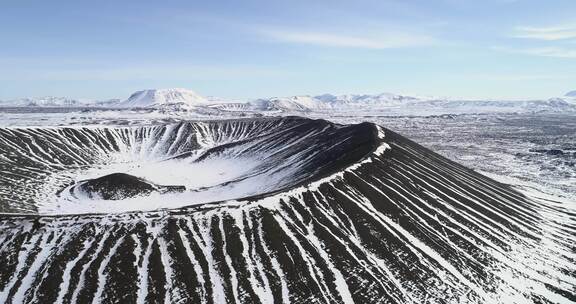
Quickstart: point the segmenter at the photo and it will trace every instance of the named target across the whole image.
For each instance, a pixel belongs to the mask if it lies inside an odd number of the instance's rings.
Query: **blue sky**
[[[235,98],[331,93],[375,93],[386,92],[478,98],[544,98],[558,96],[576,87],[576,0],[362,0],[350,1],[298,0],[282,1],[260,0],[226,1],[0,1],[0,99],[50,95],[84,98],[124,98],[138,89],[178,87],[190,88],[201,94]]]

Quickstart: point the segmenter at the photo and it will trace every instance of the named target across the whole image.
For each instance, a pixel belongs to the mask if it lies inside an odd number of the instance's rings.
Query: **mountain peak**
[[[572,91],[571,91],[565,94],[566,97],[576,97],[576,90]]]
[[[126,100],[120,103],[118,107],[135,108],[160,107],[175,105],[179,105],[185,107],[194,107],[198,105],[204,105],[209,101],[204,97],[191,90],[182,88],[171,88],[169,89],[150,89],[138,91],[134,93]]]

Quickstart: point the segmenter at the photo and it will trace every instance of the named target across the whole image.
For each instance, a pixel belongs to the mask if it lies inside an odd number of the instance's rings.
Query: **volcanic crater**
[[[164,125],[136,127],[25,128],[1,129],[0,152],[10,157],[0,161],[0,167],[6,174],[0,180],[5,190],[0,193],[0,212],[53,214],[72,213],[99,213],[174,208],[188,205],[234,199],[281,191],[306,181],[314,180],[357,162],[378,146],[377,127],[368,123],[350,126],[335,125],[323,120],[303,120],[295,118],[282,119],[238,120],[211,122],[186,122]]]
[[[88,127],[0,128],[0,303],[455,303],[564,303],[576,301],[575,214],[558,202],[528,197],[516,190],[451,161],[391,131],[369,123],[338,125],[324,120],[284,117],[121,127]]]

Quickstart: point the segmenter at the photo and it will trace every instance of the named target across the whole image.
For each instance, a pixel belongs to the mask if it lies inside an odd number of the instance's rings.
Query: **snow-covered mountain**
[[[128,99],[124,100],[117,99],[103,100],[76,99],[64,97],[54,97],[50,96],[35,98],[23,98],[4,101],[0,101],[0,107],[29,107],[33,106],[40,107],[111,107],[128,108],[189,109],[199,106],[205,106],[209,104],[220,102],[221,99],[212,98],[208,99],[188,89],[172,88],[174,89],[153,89],[137,91],[131,95]]]
[[[337,110],[354,109],[370,107],[377,108],[384,108],[392,106],[401,106],[413,102],[419,101],[418,98],[387,93],[373,95],[336,95],[326,94],[317,96],[301,95],[285,97],[280,97],[264,98],[244,103],[224,103],[211,106],[226,111],[262,111],[285,112],[308,112],[330,110]]]
[[[68,107],[81,106],[84,104],[82,101],[74,99],[64,97],[44,96],[46,97],[28,98],[22,98],[9,100],[0,102],[0,106],[24,107],[28,106],[53,107]]]
[[[295,112],[336,111],[375,110],[401,114],[443,113],[447,114],[470,113],[525,112],[551,112],[576,111],[576,106],[561,98],[555,98],[544,100],[471,100],[444,98],[416,97],[386,93],[373,95],[335,95],[327,94],[316,96],[298,96],[278,98],[260,99],[243,104],[224,104],[214,106],[225,111],[266,111]]]
[[[171,89],[152,89],[137,91],[128,98],[122,101],[115,99],[100,101],[81,100],[59,97],[25,98],[10,101],[0,102],[0,107],[26,107],[30,106],[43,107],[100,107],[107,108],[112,107],[130,109],[151,109],[169,112],[176,111],[190,111],[212,115],[217,115],[227,113],[258,113],[265,115],[284,113],[311,113],[369,111],[377,111],[381,114],[396,115],[426,115],[449,114],[482,113],[523,113],[546,112],[576,112],[576,96],[576,92],[570,92],[564,97],[539,100],[474,100],[458,98],[418,97],[388,93],[376,94],[353,94],[339,95],[325,94],[316,96],[302,95],[283,97],[262,98],[250,101],[235,101],[212,97],[204,97],[191,90],[178,88]]]
[[[72,108],[77,107],[113,107],[121,101],[119,99],[99,100],[79,99],[75,99],[66,97],[44,96],[46,97],[22,98],[0,101],[0,107],[63,107],[61,108],[70,107]]]
[[[324,109],[328,109],[332,108],[332,105],[316,98],[315,97],[303,95],[304,96],[279,97],[275,97],[267,99],[260,99],[255,101],[249,102],[254,108],[262,110],[271,110],[294,111],[308,111]]]
[[[358,94],[335,95],[329,94],[325,94],[317,96],[315,98],[325,103],[331,104],[335,107],[341,107],[374,106],[382,107],[385,106],[395,106],[404,105],[411,102],[415,102],[419,100],[419,98],[388,93],[382,93],[373,95],[365,94],[358,95]]]
[[[302,96],[280,97],[266,98],[245,102],[221,103],[212,105],[209,107],[225,111],[236,112],[308,112],[316,110],[325,110],[333,108],[332,104],[311,96],[301,95]]]
[[[576,90],[572,91],[571,91],[565,94],[565,97],[572,97],[576,98]]]
[[[332,105],[321,100],[315,97],[307,96],[294,96],[290,97],[276,97],[269,99],[266,103],[276,108],[284,109],[301,110],[310,110],[327,109],[332,107]]]
[[[356,95],[352,94],[344,95],[337,95],[325,94],[317,96],[298,96],[279,98],[277,97],[266,100],[268,104],[272,104],[276,109],[291,110],[302,110],[309,111],[331,109],[342,109],[364,107],[384,107],[405,105],[408,103],[418,101],[417,98],[387,93],[373,95]]]
[[[205,106],[209,104],[209,100],[204,97],[191,90],[179,88],[172,89],[153,89],[138,91],[134,93],[126,100],[116,106],[124,108],[165,108],[190,109],[199,106]]]

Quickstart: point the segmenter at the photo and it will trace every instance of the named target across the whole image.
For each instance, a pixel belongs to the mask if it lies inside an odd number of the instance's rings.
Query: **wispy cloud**
[[[276,68],[263,66],[246,66],[196,65],[140,65],[142,66],[110,67],[95,68],[91,67],[81,68],[62,68],[58,69],[37,67],[21,68],[13,70],[9,73],[0,74],[0,80],[32,80],[55,81],[81,80],[88,81],[100,80],[109,81],[173,79],[200,80],[215,79],[213,80],[232,79],[236,79],[242,77],[280,77],[287,74],[287,73]]]
[[[435,40],[432,36],[401,33],[384,33],[375,35],[337,34],[329,32],[298,30],[265,30],[261,32],[264,36],[273,41],[287,43],[292,43],[330,47],[349,48],[372,49],[384,49],[422,46],[432,44]]]
[[[498,47],[493,47],[494,50],[506,52],[510,53],[530,55],[537,56],[547,57],[566,58],[576,58],[576,49],[557,47],[552,47],[530,48],[520,48]]]
[[[473,74],[470,78],[493,81],[521,81],[544,80],[549,80],[570,79],[572,75],[556,74]]]
[[[576,39],[576,25],[560,25],[562,26],[538,27],[526,26],[516,27],[514,37],[519,38],[542,40],[551,41],[572,39]]]

